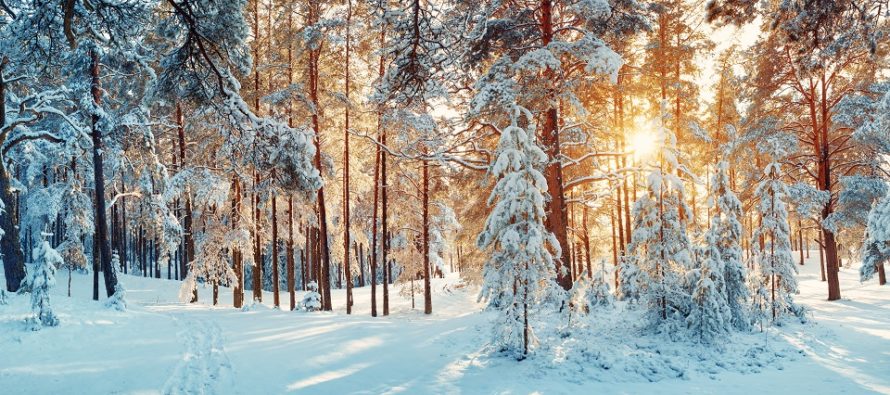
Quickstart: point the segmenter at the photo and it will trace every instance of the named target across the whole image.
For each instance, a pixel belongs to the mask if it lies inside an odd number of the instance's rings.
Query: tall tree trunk
[[[345,72],[345,94],[346,102],[344,118],[345,123],[344,128],[344,147],[343,206],[344,222],[343,267],[345,272],[346,286],[346,310],[347,314],[351,314],[353,301],[352,291],[353,285],[350,267],[350,244],[351,240],[350,229],[350,212],[349,145],[350,111],[350,65],[352,0],[347,0]]]
[[[824,252],[824,248],[823,235],[821,230],[816,233],[818,233],[819,241],[818,239],[819,249],[820,264],[821,280],[823,282],[827,281],[826,276],[825,265]]]
[[[571,289],[573,281],[569,267],[567,221],[567,215],[563,184],[562,167],[560,161],[560,147],[558,126],[558,113],[556,108],[549,108],[545,112],[542,123],[540,140],[550,160],[545,169],[544,175],[546,179],[550,198],[546,204],[547,217],[545,223],[548,230],[554,234],[562,252],[556,259],[556,268],[557,283],[565,290]],[[542,39],[542,46],[547,46],[553,40],[553,23],[552,18],[553,6],[551,0],[542,0],[540,5],[541,15],[540,23]],[[550,82],[551,88],[556,86],[556,73],[548,67],[544,72],[544,79]],[[550,97],[555,97],[556,92],[549,92]]]
[[[377,317],[377,299],[376,295],[377,285],[377,279],[378,239],[377,225],[378,221],[378,208],[380,184],[380,167],[381,149],[377,144],[376,151],[374,177],[373,186],[374,190],[373,195],[372,230],[371,234],[372,238],[369,248],[369,252],[371,256],[369,277],[371,282],[371,317]],[[382,117],[378,117],[378,130],[382,127]]]
[[[243,306],[244,294],[244,273],[242,255],[242,251],[236,248],[232,251],[233,269],[235,273],[235,283],[233,287],[233,304],[235,308],[240,308]],[[237,229],[241,214],[241,203],[242,203],[240,182],[238,176],[234,174],[233,179],[233,183],[232,220],[232,228]]]
[[[584,236],[583,234],[584,249],[586,269],[588,280],[592,279],[591,251],[590,246],[590,237],[588,223],[588,209],[587,205],[584,205],[583,210],[583,228]]]
[[[105,184],[103,158],[104,148],[101,131],[98,127],[99,117],[95,112],[92,116],[92,128],[91,133],[92,143],[96,207],[96,232],[95,236],[99,242],[99,256],[105,284],[106,296],[110,297],[114,294],[118,282],[115,269],[112,264],[112,260],[108,228],[105,191]],[[90,50],[91,64],[91,92],[94,103],[97,107],[102,106],[101,89],[99,80],[100,66],[98,54],[95,50]]]
[[[615,211],[610,208],[609,212],[610,214],[611,230],[612,250],[613,260],[613,264],[615,268],[614,273],[614,279],[615,289],[618,289],[619,281],[620,268],[618,258],[618,254],[617,237],[616,228]]]
[[[424,314],[432,314],[430,271],[429,227],[430,223],[429,218],[429,161],[423,161],[423,203],[423,251],[424,273]]]
[[[802,222],[800,218],[798,218],[798,242],[799,255],[800,260],[799,263],[801,266],[804,265],[804,256],[803,237]]]
[[[259,191],[260,177],[258,172],[254,171],[253,211],[254,221],[254,266],[252,272],[252,281],[253,303],[262,303],[262,294],[263,288],[262,284],[263,268],[263,262],[261,229],[260,200]]]
[[[185,205],[183,217],[184,255],[181,264],[181,272],[183,280],[188,273],[190,265],[194,258],[195,250],[192,230],[193,226],[192,215],[192,206],[189,192],[186,188],[185,195]],[[183,113],[180,105],[178,103],[176,107],[177,126],[179,145],[180,169],[184,168],[186,163],[185,150],[186,143],[185,138]],[[196,303],[198,300],[198,295],[197,288],[194,288],[192,296],[191,303]]]
[[[128,242],[127,231],[126,198],[125,196],[121,198],[121,231],[120,240],[121,246],[120,259],[124,274],[127,274],[128,260]],[[125,183],[122,183],[122,189],[123,193],[126,193],[126,187]]]
[[[823,69],[821,83],[821,110],[822,122],[820,130],[818,170],[820,170],[819,177],[819,189],[831,193],[833,188],[831,176],[831,150],[829,136],[829,118],[827,106],[827,90],[824,70]],[[823,226],[821,231],[824,235],[828,289],[828,301],[841,299],[838,274],[839,264],[836,238],[832,231]],[[822,213],[823,225],[828,217],[833,213],[833,198],[830,198],[823,208]]]
[[[293,200],[292,196],[289,196],[288,201],[288,238],[286,250],[287,258],[286,262],[287,268],[287,285],[289,296],[289,310],[291,311],[295,310],[296,305],[295,292],[295,272],[294,249],[294,232],[293,209]]]
[[[388,191],[387,176],[386,151],[381,150],[380,156],[381,168],[381,225],[382,249],[381,262],[383,266],[383,316],[389,316],[389,285],[392,281],[391,263],[388,258],[389,253],[391,236],[388,229]],[[381,129],[381,143],[386,145],[386,131]]]
[[[273,307],[280,308],[280,299],[279,286],[280,280],[279,269],[278,230],[277,207],[277,199],[275,194],[273,194],[271,199],[272,211],[272,262],[272,275]],[[273,169],[272,175],[273,179],[275,176],[275,172]]]
[[[325,189],[323,185],[317,192],[317,199],[319,218],[319,247],[321,270],[319,281],[319,287],[322,298],[322,309],[329,312],[332,308],[330,297],[330,257],[328,241],[328,231],[326,217]],[[321,158],[320,127],[319,111],[320,107],[318,95],[319,83],[319,59],[321,51],[321,44],[309,51],[309,87],[310,99],[315,110],[312,114],[312,124],[315,135],[315,144],[316,148],[315,159],[315,167],[322,172]],[[313,24],[319,20],[320,14],[320,6],[318,1],[310,1],[308,23]]]
[[[6,289],[10,292],[17,292],[26,274],[24,255],[22,249],[19,232],[13,212],[17,199],[10,189],[11,177],[5,166],[5,160],[0,159],[0,201],[4,210],[0,214],[0,229],[3,233],[3,237],[0,237],[0,254],[2,258],[6,283]],[[7,62],[5,58],[0,63],[0,129],[7,125],[6,113],[6,85],[3,72]],[[4,145],[7,135],[4,134],[0,140],[0,146]]]

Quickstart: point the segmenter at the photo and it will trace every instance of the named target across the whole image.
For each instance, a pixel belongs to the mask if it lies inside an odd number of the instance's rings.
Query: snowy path
[[[890,286],[878,287],[875,280],[863,285],[858,280],[858,264],[842,270],[840,274],[842,297],[841,301],[829,302],[825,300],[826,283],[820,281],[817,256],[802,267],[800,272],[801,294],[798,298],[810,308],[815,322],[812,331],[796,333],[788,336],[788,340],[802,349],[818,364],[830,371],[822,380],[852,380],[863,390],[890,394]]]
[[[223,392],[232,385],[231,364],[225,352],[221,330],[217,323],[207,320],[197,320],[180,314],[173,316],[175,321],[181,325],[180,337],[184,339],[187,349],[172,375],[167,381],[164,387],[163,393],[172,395],[185,394],[214,394]]]
[[[14,296],[10,306],[0,306],[0,391],[4,394],[96,394],[117,393],[182,394],[368,394],[539,393],[552,394],[585,393],[623,394],[652,393],[788,394],[793,393],[822,394],[890,394],[890,287],[858,283],[855,267],[841,272],[843,301],[825,302],[825,284],[818,279],[818,261],[810,260],[800,274],[801,293],[796,300],[810,308],[813,323],[788,325],[772,336],[760,336],[777,355],[773,362],[749,369],[750,373],[718,372],[698,375],[686,360],[677,366],[686,372],[685,377],[648,383],[643,376],[630,375],[614,366],[609,370],[588,362],[570,364],[542,361],[526,364],[489,356],[485,351],[491,319],[475,302],[476,290],[463,288],[448,279],[434,282],[434,315],[425,317],[408,299],[392,289],[392,314],[388,317],[369,317],[369,288],[356,289],[354,315],[348,317],[343,310],[343,292],[334,291],[334,313],[307,313],[280,311],[261,304],[250,311],[204,305],[209,298],[209,289],[200,289],[201,304],[191,305],[177,303],[179,282],[123,276],[131,309],[123,313],[103,309],[99,303],[89,302],[90,276],[75,275],[74,298],[64,297],[64,289],[57,289],[52,302],[63,321],[62,326],[35,333],[24,331],[21,321],[28,313],[27,296]],[[219,301],[228,305],[232,295],[223,288]]]

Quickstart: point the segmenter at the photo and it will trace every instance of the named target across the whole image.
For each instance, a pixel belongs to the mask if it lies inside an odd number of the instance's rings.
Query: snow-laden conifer
[[[530,112],[515,104],[510,107],[510,125],[502,130],[494,162],[490,168],[490,174],[498,179],[488,201],[493,207],[477,240],[477,246],[491,254],[484,267],[483,287],[480,297],[487,299],[491,307],[499,309],[500,313],[494,325],[494,340],[500,349],[519,359],[524,359],[535,343],[535,336],[530,323],[530,316],[542,298],[545,284],[553,278],[553,253],[559,254],[559,246],[554,237],[544,226],[545,211],[544,206],[546,182],[540,170],[548,158],[535,143],[534,120]]]
[[[773,322],[789,313],[803,318],[803,309],[794,303],[792,294],[799,293],[795,276],[797,270],[792,256],[789,233],[788,215],[785,204],[787,188],[781,178],[780,164],[772,162],[765,167],[763,179],[756,188],[755,195],[758,199],[757,210],[762,218],[760,226],[755,230],[753,240],[763,239],[763,243],[756,243],[755,258],[757,269],[763,280],[763,284],[759,284],[755,291],[762,287],[769,291],[769,302],[766,306],[769,310],[769,315]]]

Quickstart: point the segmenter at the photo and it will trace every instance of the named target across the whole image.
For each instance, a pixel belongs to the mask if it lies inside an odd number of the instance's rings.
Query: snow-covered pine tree
[[[708,232],[713,234],[723,269],[725,295],[731,314],[731,323],[734,328],[741,330],[747,329],[750,321],[747,315],[747,300],[749,293],[745,280],[746,276],[742,258],[742,249],[740,244],[743,236],[743,229],[740,220],[743,214],[741,202],[732,190],[728,174],[728,164],[725,160],[718,163],[715,175],[712,179],[710,192],[713,217],[711,221],[711,227]]]
[[[588,304],[593,307],[602,307],[611,306],[614,300],[609,284],[610,282],[609,270],[605,259],[601,259],[597,268],[592,274],[590,289],[587,295]]]
[[[56,267],[63,265],[63,259],[50,245],[48,241],[44,239],[38,245],[33,253],[35,261],[33,267],[26,280],[28,284],[27,288],[31,290],[31,299],[32,309],[37,316],[28,319],[32,330],[38,330],[42,327],[58,326],[59,320],[53,311],[50,304],[49,290],[56,285],[55,275]],[[49,236],[49,234],[44,233],[43,238]]]
[[[561,250],[553,234],[546,230],[544,203],[547,184],[540,170],[547,160],[546,154],[535,144],[534,116],[527,110],[513,103],[510,109],[510,125],[501,131],[495,159],[490,168],[491,175],[499,178],[489,198],[489,203],[494,205],[477,240],[477,247],[491,253],[484,267],[483,285],[480,297],[488,300],[491,307],[499,309],[500,313],[494,324],[494,340],[500,349],[521,360],[527,356],[535,343],[535,336],[530,323],[530,314],[535,311],[543,295],[542,284],[547,284],[555,278],[552,251],[558,256]]]
[[[304,297],[301,303],[302,308],[306,311],[311,312],[317,311],[321,309],[321,296],[318,291],[318,284],[314,281],[312,281],[307,284],[307,292]]]
[[[886,282],[883,266],[886,261],[890,260],[890,191],[881,200],[876,203],[869,213],[868,218],[867,237],[863,247],[862,257],[863,256],[860,274],[861,281],[866,281],[872,279],[877,272],[880,276],[881,285]]]
[[[624,260],[622,269],[621,295],[637,295],[649,311],[649,317],[655,327],[670,332],[672,327],[685,327],[685,319],[690,309],[690,286],[686,282],[686,275],[692,267],[692,248],[686,232],[686,218],[690,218],[690,211],[685,203],[683,183],[675,172],[685,170],[679,162],[675,138],[671,130],[661,126],[658,131],[659,163],[652,167],[646,182],[647,192],[635,202],[633,210],[634,226],[628,253],[636,258]]]
[[[721,253],[719,246],[718,234],[714,231],[719,225],[720,220],[719,216],[713,216],[711,224],[711,229],[705,234],[704,258],[697,270],[697,280],[693,288],[691,312],[687,319],[692,338],[701,343],[709,344],[729,332],[732,326],[732,313],[727,301],[724,264],[721,259]]]
[[[784,201],[787,191],[787,187],[781,179],[780,163],[772,162],[765,167],[763,180],[758,184],[755,193],[759,201],[757,209],[762,218],[760,226],[755,230],[753,240],[761,239],[765,241],[761,244],[756,242],[755,261],[759,272],[765,283],[765,287],[769,290],[769,307],[772,320],[774,323],[785,314],[790,313],[803,319],[804,309],[794,303],[792,295],[798,293],[797,282],[795,276],[797,269],[795,265],[791,250],[787,212]]]

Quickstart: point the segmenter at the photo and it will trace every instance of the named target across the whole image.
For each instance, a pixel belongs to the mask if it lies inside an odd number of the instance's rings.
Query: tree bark
[[[13,212],[16,202],[16,198],[10,189],[11,177],[5,166],[5,158],[0,158],[0,199],[3,209],[0,213],[0,228],[3,232],[3,236],[0,240],[0,254],[2,258],[6,283],[6,289],[10,292],[17,292],[26,274],[24,254],[22,250],[19,232]],[[6,64],[5,60],[0,65],[0,129],[7,125],[6,113],[6,84],[4,80],[3,69]],[[0,139],[0,147],[5,143],[6,135]]]
[[[254,171],[254,187],[253,198],[254,220],[254,266],[252,272],[252,283],[253,303],[262,303],[262,290],[263,260],[262,251],[261,230],[260,219],[261,221],[260,210],[260,199],[258,190],[260,182],[260,177],[258,172]]]
[[[287,285],[289,296],[289,310],[291,311],[295,310],[296,305],[295,292],[295,272],[294,249],[294,232],[293,209],[293,197],[289,195],[288,202],[288,238],[286,251],[287,257],[286,265],[287,277]]]
[[[244,290],[244,273],[242,256],[242,252],[237,248],[232,251],[233,269],[235,273],[236,281],[233,287],[233,304],[235,308],[240,308],[243,306]],[[233,178],[233,183],[232,220],[232,228],[237,229],[241,213],[241,189],[239,180],[236,174]]]
[[[95,236],[99,242],[99,256],[105,284],[106,296],[110,297],[114,294],[118,282],[115,269],[112,264],[111,250],[109,237],[105,194],[103,156],[104,147],[100,129],[98,128],[99,116],[95,112],[92,116],[92,127],[91,131],[95,189],[96,209],[96,232]],[[90,50],[91,66],[91,92],[94,103],[97,107],[102,104],[101,89],[99,80],[100,66],[98,54],[95,50]]]
[[[391,235],[389,234],[388,225],[388,194],[386,152],[382,149],[380,158],[381,166],[381,227],[382,247],[381,262],[383,266],[383,280],[382,284],[383,288],[383,316],[389,316],[389,285],[392,281],[391,264],[388,257],[389,253]],[[381,140],[382,144],[386,145],[386,131],[381,129]]]
[[[550,108],[545,111],[540,138],[549,159],[544,174],[547,182],[550,198],[547,202],[546,207],[547,216],[545,223],[547,229],[553,233],[561,249],[561,254],[555,259],[557,282],[565,291],[571,289],[573,282],[569,266],[567,223],[567,216],[563,184],[562,167],[560,161],[560,151],[559,132],[557,127],[558,115],[556,108]],[[540,22],[542,38],[542,46],[547,46],[553,39],[552,0],[541,0],[541,18]],[[544,78],[550,81],[554,87],[556,76],[554,71],[548,67],[544,73]],[[551,97],[557,92],[550,92]]]
[[[345,107],[344,122],[344,154],[343,199],[344,223],[343,266],[345,274],[346,284],[346,310],[347,314],[351,314],[353,301],[352,290],[353,286],[350,265],[350,208],[349,149],[350,105],[349,101],[350,93],[350,67],[351,33],[352,1],[348,0],[347,5],[345,58],[345,97],[347,102]]]
[[[423,210],[423,242],[424,282],[424,314],[432,314],[430,270],[429,243],[429,165],[428,161],[423,161]]]
[[[322,309],[329,312],[332,308],[330,297],[330,257],[328,241],[328,231],[326,217],[326,208],[324,186],[317,191],[317,199],[319,218],[319,248],[321,268],[319,277],[319,287],[322,298]],[[309,87],[310,99],[315,110],[311,115],[316,149],[315,158],[315,166],[321,172],[323,171],[321,163],[320,125],[319,112],[320,107],[318,95],[319,83],[319,59],[321,51],[320,46],[309,51]],[[308,22],[314,25],[320,18],[320,4],[316,1],[310,1]]]
[[[377,252],[378,240],[377,236],[378,210],[380,178],[380,166],[381,150],[378,144],[376,148],[375,166],[373,186],[374,190],[373,195],[372,232],[372,239],[369,248],[369,252],[371,256],[371,260],[369,276],[371,283],[371,317],[377,317],[377,299],[376,295],[377,285],[377,263],[378,256]],[[378,116],[378,130],[382,127],[381,121],[382,116]]]
[[[272,262],[272,273],[273,307],[280,308],[280,300],[279,285],[280,281],[279,268],[278,230],[277,207],[277,199],[275,194],[273,194],[271,199],[272,211]],[[275,176],[275,171],[273,170],[273,179]]]
[[[185,205],[183,217],[183,229],[184,255],[181,261],[181,277],[184,279],[188,273],[190,265],[194,258],[195,252],[194,242],[192,232],[193,223],[192,218],[192,206],[188,189],[185,190]],[[186,163],[185,150],[185,139],[183,114],[181,105],[177,104],[176,108],[178,139],[179,139],[180,169],[184,168]],[[196,303],[198,300],[198,295],[197,288],[194,288],[190,303]]]

